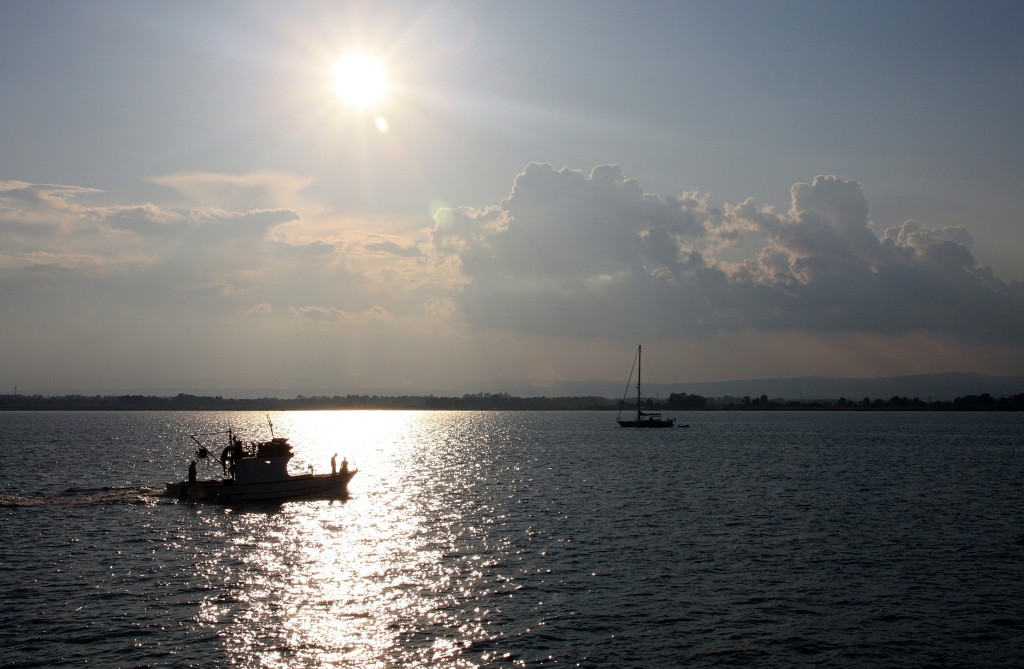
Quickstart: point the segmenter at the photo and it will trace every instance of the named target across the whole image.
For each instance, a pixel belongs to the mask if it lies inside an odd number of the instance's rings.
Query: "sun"
[[[390,83],[387,66],[381,58],[372,53],[359,49],[353,49],[339,56],[332,63],[330,77],[331,86],[335,96],[344,106],[357,110],[372,110],[385,102],[390,90]]]

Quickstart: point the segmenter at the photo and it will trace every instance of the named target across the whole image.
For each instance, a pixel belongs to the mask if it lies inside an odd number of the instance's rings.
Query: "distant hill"
[[[645,390],[644,399],[654,406],[682,409],[778,410],[782,409],[889,410],[1024,411],[1024,377],[1001,377],[973,374],[942,374],[864,379],[813,377],[778,379],[754,379],[723,382],[653,385]],[[447,395],[395,393],[380,389],[367,393],[267,394],[261,397],[247,397],[244,391],[232,396],[178,393],[174,395],[106,394],[82,395],[0,394],[0,410],[240,410],[383,409],[453,410],[609,410],[618,406],[624,390],[631,404],[635,401],[632,388],[615,391],[610,383],[570,383],[538,388],[510,383],[489,390]]]
[[[988,394],[996,398],[1013,396],[1024,393],[1024,376],[998,376],[970,373],[948,373],[943,374],[900,376],[875,378],[807,377],[752,379],[724,381],[644,384],[644,397],[655,400],[666,400],[675,392],[714,398],[749,396],[754,399],[766,394],[769,400],[802,401],[835,401],[842,397],[854,402],[866,398],[887,400],[895,396],[926,401],[947,401],[970,395]],[[537,387],[524,380],[492,381],[481,382],[476,386],[461,388],[428,388],[422,389],[369,387],[305,388],[154,388],[123,390],[99,389],[70,390],[36,389],[24,394],[45,396],[80,395],[122,395],[172,397],[181,393],[238,399],[317,397],[363,395],[379,397],[426,396],[460,397],[466,394],[504,394],[521,398],[574,398],[597,397],[618,401],[626,394],[633,399],[636,388],[619,381],[566,382]]]
[[[866,378],[806,377],[801,378],[749,380],[708,384],[693,384],[702,387],[708,392],[684,391],[692,393],[715,396],[738,395],[741,388],[749,388],[741,394],[755,396],[765,394],[772,398],[783,398],[789,400],[833,399],[844,397],[850,400],[858,400],[865,397],[887,399],[894,396],[932,400],[951,400],[957,397],[987,393],[995,397],[1024,393],[1024,377],[1005,377],[966,373],[949,373],[945,374]]]
[[[777,378],[688,383],[645,384],[643,390],[646,397],[666,399],[673,393],[695,394],[710,398],[766,395],[771,399],[798,400],[834,400],[844,396],[847,400],[875,399],[888,399],[894,396],[916,398],[926,401],[947,401],[958,397],[988,393],[994,397],[1009,396],[1024,393],[1024,377],[998,376],[970,373],[946,373],[942,374],[900,376],[875,378],[809,377]],[[626,390],[624,383],[602,382],[578,382],[558,384],[542,388],[531,387],[527,382],[506,382],[488,390],[495,392],[505,392],[518,396],[576,396],[591,395],[619,399]],[[636,391],[630,387],[630,397]]]

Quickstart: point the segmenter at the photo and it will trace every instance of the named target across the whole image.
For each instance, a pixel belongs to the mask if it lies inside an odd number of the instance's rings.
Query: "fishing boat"
[[[210,459],[209,449],[194,435],[189,435],[199,447],[189,467],[188,480],[166,483],[165,496],[191,501],[206,501],[228,503],[268,501],[273,500],[342,498],[347,496],[347,485],[358,470],[349,468],[347,460],[342,461],[340,469],[336,468],[336,454],[331,460],[332,474],[289,474],[288,465],[293,455],[292,448],[287,438],[272,436],[271,440],[245,443],[230,428],[227,432],[228,442],[221,454],[219,463],[226,476],[222,478],[198,479],[198,463]]]
[[[634,367],[637,371],[636,398],[636,417],[632,420],[622,420],[622,412],[626,401],[625,392],[620,407],[617,422],[621,427],[636,428],[666,428],[673,427],[675,423],[675,418],[663,418],[661,413],[655,412],[645,412],[641,410],[641,374],[642,346],[638,346]],[[629,389],[629,382],[627,382],[626,394]],[[630,381],[633,376],[631,370]]]

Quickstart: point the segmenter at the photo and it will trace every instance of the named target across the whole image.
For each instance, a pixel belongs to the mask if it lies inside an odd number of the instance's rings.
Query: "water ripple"
[[[228,507],[173,503],[157,498],[162,481],[180,477],[189,449],[184,434],[232,426],[266,430],[264,414],[183,413],[3,415],[4,480],[0,488],[0,563],[8,585],[0,594],[0,665],[16,667],[96,664],[105,666],[388,667],[711,667],[1015,666],[1022,656],[1024,449],[1020,417],[848,414],[772,415],[693,414],[690,430],[641,435],[616,428],[604,414],[317,412],[273,414],[274,427],[299,447],[296,467],[324,467],[336,451],[361,467],[347,500]],[[61,470],[33,466],[73,443]]]

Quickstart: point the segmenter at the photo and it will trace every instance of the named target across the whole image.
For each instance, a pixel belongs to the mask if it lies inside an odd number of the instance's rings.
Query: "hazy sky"
[[[501,380],[526,379],[542,394],[552,381],[626,379],[637,343],[645,344],[646,377],[660,383],[810,375],[876,376],[955,371],[1024,375],[1024,40],[1024,4],[1008,2],[681,2],[108,2],[55,2],[4,1],[0,26],[0,392],[238,392],[247,388],[306,394],[362,392],[461,393],[496,389]],[[383,102],[361,110],[346,105],[331,88],[332,62],[355,47],[383,60],[391,82]]]

